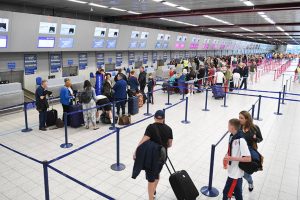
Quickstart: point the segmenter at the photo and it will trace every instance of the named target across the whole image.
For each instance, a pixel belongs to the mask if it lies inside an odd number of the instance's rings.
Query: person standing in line
[[[115,85],[113,86],[115,102],[116,100],[117,104],[116,102],[117,111],[117,115],[120,116],[120,110],[122,107],[122,115],[125,115],[125,108],[127,96],[127,83],[124,79],[123,81],[123,76],[119,74],[117,77],[117,81]]]
[[[138,79],[138,81],[140,85],[140,90],[143,94],[146,92],[144,92],[146,85],[147,73],[146,73],[144,68],[142,65],[140,68],[140,73]]]
[[[111,74],[110,73],[106,73],[105,76],[105,80],[103,84],[103,95],[105,95],[110,101],[111,103],[113,100],[112,84],[111,78]]]
[[[153,93],[155,85],[155,81],[151,72],[149,75],[147,86],[149,95],[149,103],[150,103],[154,104],[154,100]]]
[[[228,131],[230,135],[227,153],[226,154],[223,160],[223,168],[228,170],[228,177],[225,186],[223,190],[223,200],[230,200],[234,194],[236,200],[243,200],[242,189],[242,185],[243,181],[242,177],[244,176],[244,171],[239,168],[239,162],[251,162],[251,156],[246,142],[240,129],[240,123],[238,119],[231,119],[228,123]]]
[[[62,104],[63,110],[64,113],[68,113],[70,109],[70,106],[74,104],[73,103],[74,96],[73,92],[71,88],[71,80],[68,78],[66,78],[64,79],[65,85],[61,88],[60,93],[60,103]],[[68,124],[70,123],[68,119]],[[63,119],[64,121],[64,117],[63,115]]]
[[[154,123],[149,125],[146,129],[145,133],[143,137],[139,143],[137,148],[133,156],[134,161],[135,160],[140,158],[137,158],[137,152],[139,151],[139,147],[149,140],[157,144],[163,146],[160,148],[164,148],[167,156],[167,149],[171,147],[172,147],[173,137],[173,132],[171,128],[167,125],[165,123],[165,115],[164,111],[160,110],[157,110],[154,116]],[[164,165],[167,158],[163,158],[166,159],[162,161],[158,161],[157,160],[158,170],[145,170],[146,174],[146,178],[148,182],[148,192],[149,200],[155,200],[156,190],[160,177],[160,173]],[[152,159],[150,158],[146,158],[150,160]]]
[[[95,108],[96,106],[96,102],[95,104],[96,99],[96,95],[95,90],[92,86],[90,82],[91,81],[86,80],[85,79],[84,84],[83,88],[85,90],[81,93],[82,105],[82,109],[87,111],[83,111],[85,125],[86,129],[89,129],[89,126],[90,122],[93,126],[94,131],[100,128],[96,126],[96,114],[97,110],[96,109],[92,109],[90,108]],[[87,110],[85,109],[89,109],[91,110]]]
[[[249,72],[249,69],[247,65],[245,64],[244,63],[242,70],[241,69],[242,75],[242,81],[240,87],[241,89],[244,85],[244,89],[247,89],[247,84]]]
[[[257,71],[257,66],[255,61],[254,60],[250,66],[249,72],[250,74],[250,82],[253,86],[254,82],[254,76]]]
[[[234,88],[237,89],[238,89],[240,85],[241,75],[240,77],[240,72],[241,68],[239,67],[235,67],[233,71],[233,78]]]
[[[47,91],[47,80],[42,80],[41,85],[36,89],[35,96],[36,104],[36,108],[39,113],[39,130],[44,131],[48,130],[46,128],[47,110],[49,106],[48,103],[46,96],[48,92]]]
[[[300,63],[299,63],[295,71],[296,72],[295,75],[295,81],[296,79],[297,74],[298,76],[298,81],[300,84]]]
[[[223,73],[220,68],[217,68],[217,71],[215,75],[215,81],[216,85],[222,86],[224,82],[225,78],[225,77]]]
[[[188,92],[187,96],[192,95],[195,93],[194,90],[194,84],[196,76],[196,71],[195,73],[194,68],[191,68],[190,72],[188,73],[186,77],[186,81],[188,84]]]
[[[225,88],[226,90],[224,91],[228,92],[228,87],[230,91],[231,89],[232,91],[232,86],[231,82],[232,84],[233,73],[232,73],[230,65],[227,65],[227,68],[225,74],[224,73],[225,79]]]
[[[253,124],[253,120],[249,112],[245,111],[241,111],[239,114],[239,119],[241,126],[241,130],[245,139],[250,150],[253,149],[257,150],[257,143],[259,143],[263,141],[263,138],[259,127],[258,126]],[[245,172],[243,177],[247,180],[248,184],[248,188],[250,192],[252,192],[254,188],[253,181],[253,179],[251,175]]]
[[[122,69],[120,69],[122,68],[118,69],[118,73],[117,74],[114,78],[114,81],[117,82],[118,80],[118,75],[122,76],[122,79],[126,81],[127,83],[128,79],[127,81],[127,76],[124,74]]]
[[[139,90],[139,84],[138,80],[135,76],[135,72],[133,69],[130,73],[130,77],[128,79],[129,90],[130,92],[130,96],[132,96],[136,95],[136,94]]]

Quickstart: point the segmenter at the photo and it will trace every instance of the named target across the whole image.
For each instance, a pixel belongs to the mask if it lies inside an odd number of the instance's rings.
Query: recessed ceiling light
[[[152,0],[155,2],[162,2],[164,0]]]
[[[235,25],[231,23],[223,20],[221,20],[217,18],[207,15],[203,15],[203,17],[209,18],[209,19],[220,22],[221,23],[223,23],[229,25]]]
[[[244,36],[242,34],[234,33],[233,34],[233,35],[242,36]]]
[[[262,12],[258,12],[259,15],[264,15],[266,13]]]
[[[241,27],[239,28],[244,30],[246,30],[244,31],[254,32],[254,31],[247,28]]]
[[[247,6],[254,6],[254,5],[251,1],[247,0],[242,2]]]
[[[125,12],[126,10],[113,7],[108,8],[110,9],[118,11]]]
[[[131,11],[126,11],[131,14],[136,14],[137,15],[142,14],[137,12]]]
[[[168,2],[164,1],[166,2],[161,2],[164,4],[171,7],[177,7],[178,5]]]
[[[276,26],[277,29],[283,32],[284,32],[284,29],[282,27],[278,26]]]
[[[87,2],[78,0],[68,0],[68,1],[82,4],[87,4]]]
[[[89,3],[90,6],[98,7],[103,8],[108,8],[108,6],[106,6],[94,3]]]
[[[181,10],[188,11],[192,10],[191,9],[184,7],[180,6],[176,7]]]

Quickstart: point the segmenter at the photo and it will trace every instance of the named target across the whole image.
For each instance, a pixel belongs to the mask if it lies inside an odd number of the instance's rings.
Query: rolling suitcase
[[[53,106],[53,102],[51,102],[51,98],[49,98],[49,103],[52,104],[52,106],[51,110],[47,110],[46,119],[46,126],[48,127],[56,125],[56,122],[58,118],[58,114],[57,110],[54,109]]]
[[[218,85],[216,85],[212,87],[212,92],[215,99],[220,99],[225,97],[225,93],[222,86]]]
[[[77,113],[73,113],[75,114],[68,115],[68,120],[71,127],[76,128],[77,128],[84,124],[83,112],[79,112]],[[82,105],[80,104],[74,104],[76,105],[71,105],[69,109],[69,111],[70,113],[76,111],[82,110]]]
[[[128,103],[128,113],[129,115],[133,115],[138,114],[139,110],[139,106],[138,99],[137,97],[131,97],[133,98],[129,98]]]
[[[176,172],[172,163],[169,158],[167,158],[171,166],[174,171],[174,173],[171,173],[171,172],[166,162],[166,166],[170,174],[169,181],[172,188],[174,192],[177,199],[180,200],[196,200],[196,199],[199,195],[199,193],[196,187],[188,174],[185,170],[177,171]]]

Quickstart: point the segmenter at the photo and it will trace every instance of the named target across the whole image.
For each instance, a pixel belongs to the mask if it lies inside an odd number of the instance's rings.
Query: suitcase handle
[[[171,176],[172,174],[172,173],[167,163],[168,160],[175,174],[176,172],[176,171],[169,157],[167,155],[167,159],[165,163],[165,164]]]

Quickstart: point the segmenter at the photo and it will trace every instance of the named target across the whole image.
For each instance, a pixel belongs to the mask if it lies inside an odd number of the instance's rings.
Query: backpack
[[[100,121],[104,124],[111,124],[111,120],[110,119],[104,111],[100,116]]]
[[[92,99],[92,90],[90,89],[85,89],[84,91],[79,94],[79,100],[81,103],[85,103],[85,104],[89,103]]]

